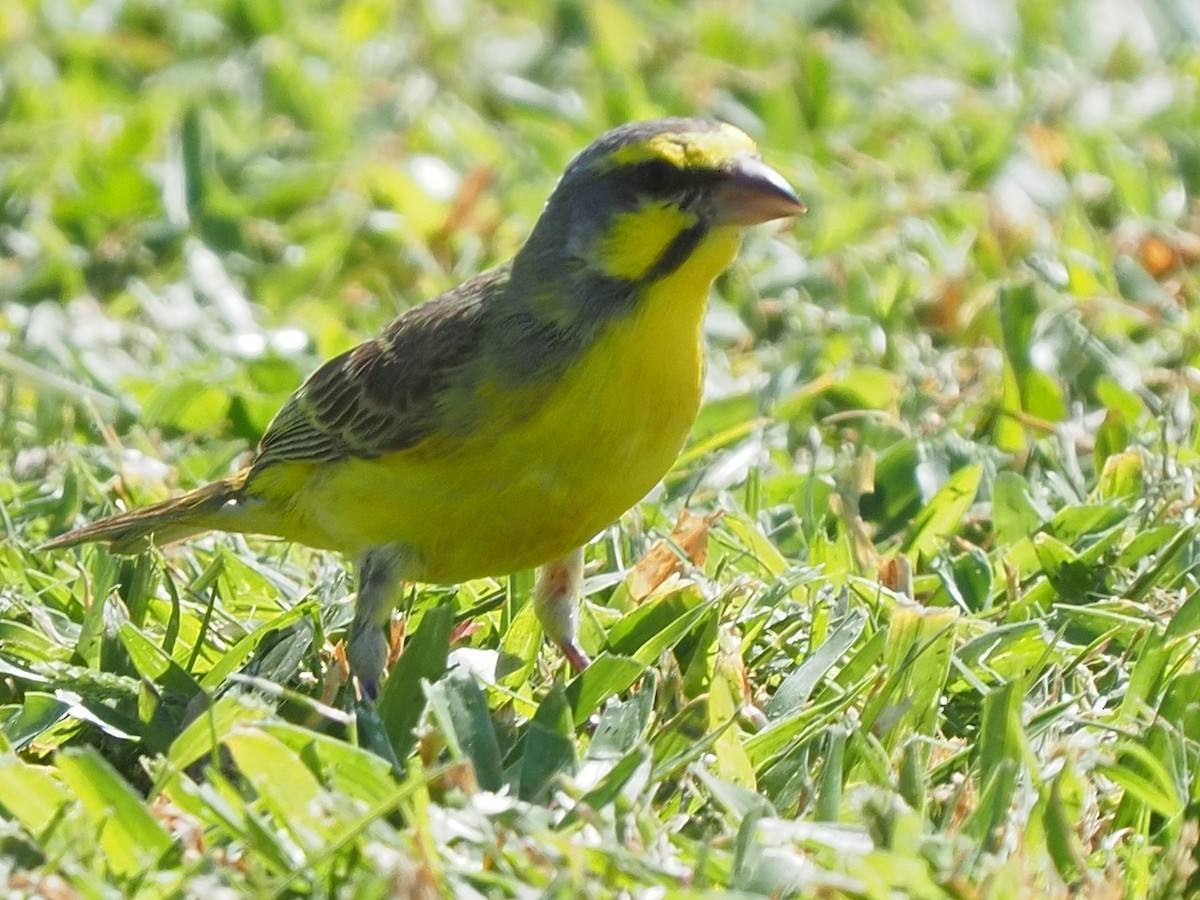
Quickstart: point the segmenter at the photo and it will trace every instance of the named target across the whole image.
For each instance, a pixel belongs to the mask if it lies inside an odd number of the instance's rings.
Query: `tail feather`
[[[116,554],[136,554],[148,549],[151,544],[162,545],[178,541],[210,529],[222,527],[217,515],[228,505],[242,498],[248,471],[244,470],[236,475],[204,486],[178,497],[150,506],[119,514],[66,533],[42,544],[38,549],[64,548],[90,542],[105,542]]]

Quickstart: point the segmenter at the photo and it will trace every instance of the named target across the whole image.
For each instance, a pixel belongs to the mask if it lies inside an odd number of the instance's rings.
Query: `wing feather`
[[[394,320],[380,337],[360,345],[325,363],[296,391],[272,421],[260,442],[254,468],[281,462],[324,462],[350,457],[369,458],[411,447],[438,429],[447,413],[439,398],[451,387],[461,396],[462,380],[478,376],[478,368],[469,365],[480,358],[483,313],[490,300],[507,288],[510,268],[504,265],[483,274],[438,297],[416,307]]]

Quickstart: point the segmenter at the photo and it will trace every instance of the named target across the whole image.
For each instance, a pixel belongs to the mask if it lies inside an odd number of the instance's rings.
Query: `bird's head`
[[[754,142],[740,130],[727,124],[700,119],[672,118],[624,125],[605,133],[574,158],[560,179],[526,248],[553,248],[559,260],[574,269],[635,285],[666,277],[709,247],[711,251],[710,280],[729,264],[736,249],[736,234],[746,226],[801,214],[805,208],[785,179],[759,159]]]

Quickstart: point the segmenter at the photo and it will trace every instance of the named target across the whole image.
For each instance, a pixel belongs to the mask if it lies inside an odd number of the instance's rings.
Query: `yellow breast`
[[[286,522],[273,531],[293,539],[354,554],[384,543],[400,542],[410,546],[419,564],[409,575],[416,581],[451,582],[531,568],[565,554],[610,524],[648,492],[674,462],[697,412],[702,390],[701,324],[710,283],[732,260],[739,240],[735,230],[711,233],[678,270],[652,285],[629,316],[616,319],[550,389],[549,396],[530,396],[531,388],[494,393],[489,418],[465,438],[434,437],[409,450],[373,459],[353,459],[275,476],[292,499]]]

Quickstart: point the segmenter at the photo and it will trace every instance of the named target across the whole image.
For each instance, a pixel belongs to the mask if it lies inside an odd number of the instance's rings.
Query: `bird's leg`
[[[359,559],[359,581],[354,617],[349,630],[346,649],[347,660],[365,698],[371,700],[376,699],[389,652],[389,643],[384,631],[389,622],[402,576],[404,553],[400,546],[386,545],[366,551]]]
[[[543,566],[538,575],[534,591],[534,606],[535,612],[546,634],[561,650],[575,671],[580,673],[589,663],[589,659],[577,644],[579,601],[583,572],[583,548],[579,547],[561,558]]]

